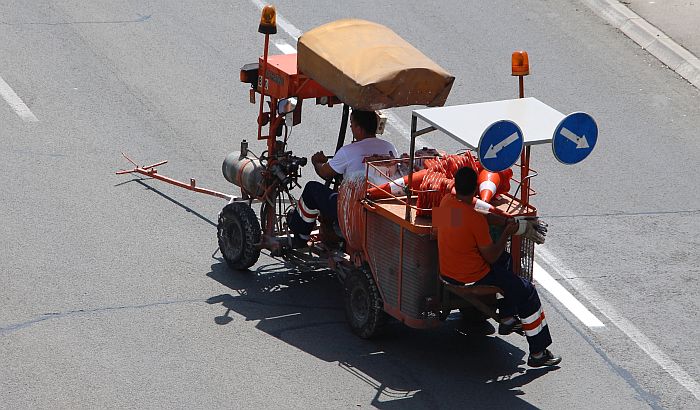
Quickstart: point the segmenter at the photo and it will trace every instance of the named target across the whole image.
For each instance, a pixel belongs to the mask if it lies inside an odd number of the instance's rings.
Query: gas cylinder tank
[[[261,197],[264,191],[263,176],[264,167],[261,165],[259,160],[242,155],[240,151],[234,151],[226,156],[222,165],[222,172],[226,180],[241,188],[242,192],[254,197]]]

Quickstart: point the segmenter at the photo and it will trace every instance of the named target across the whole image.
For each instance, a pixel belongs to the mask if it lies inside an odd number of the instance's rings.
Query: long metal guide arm
[[[167,160],[162,161],[146,166],[140,166],[130,159],[126,154],[122,153],[122,156],[130,162],[135,168],[128,170],[119,170],[114,174],[119,175],[135,173],[150,177],[188,190],[213,196],[231,201],[237,199],[234,196],[204,188],[198,187],[194,178],[191,178],[189,183],[184,182],[159,174],[156,167],[167,163]]]

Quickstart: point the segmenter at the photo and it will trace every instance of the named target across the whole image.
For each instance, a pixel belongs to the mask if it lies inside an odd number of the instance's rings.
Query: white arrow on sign
[[[580,137],[568,129],[564,127],[560,130],[561,135],[568,139],[576,144],[576,149],[582,149],[589,148],[589,145],[585,135]]]
[[[491,145],[484,156],[484,159],[489,159],[496,158],[498,153],[507,146],[514,142],[515,142],[519,139],[517,132],[515,132],[499,143],[495,145]]]

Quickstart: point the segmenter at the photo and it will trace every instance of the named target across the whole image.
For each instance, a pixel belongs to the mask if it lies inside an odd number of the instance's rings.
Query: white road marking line
[[[26,122],[38,122],[37,118],[26,105],[21,99],[7,83],[0,76],[0,94],[3,98],[22,120]]]
[[[696,381],[679,365],[666,354],[632,323],[620,314],[615,309],[573,272],[568,269],[553,255],[539,246],[537,254],[560,276],[602,314],[630,339],[665,371],[700,401],[700,384]]]
[[[553,255],[540,248],[538,254],[581,295],[633,341],[651,358],[658,364],[670,375],[700,400],[700,385],[694,379],[630,322],[618,313],[594,291],[592,290],[572,272],[564,268]],[[402,135],[406,138],[410,138],[410,133],[406,124],[392,113],[388,113],[388,122]],[[281,27],[292,37],[297,41],[301,34],[299,30],[277,13],[277,20]],[[572,278],[578,279],[574,283],[566,276],[562,275],[559,266]],[[262,10],[264,4],[258,0],[250,0]]]
[[[297,50],[291,45],[282,40],[275,40],[273,43],[282,53],[287,54],[293,54],[297,52]]]
[[[547,271],[542,268],[539,264],[534,263],[533,276],[538,283],[558,300],[573,314],[584,324],[589,327],[603,327],[606,326],[567,290],[552,277]]]

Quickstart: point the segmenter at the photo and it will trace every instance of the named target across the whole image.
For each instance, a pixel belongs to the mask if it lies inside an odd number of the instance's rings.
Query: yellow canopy
[[[333,93],[345,103],[356,109],[371,110],[410,105],[443,106],[454,81],[454,77],[388,28],[379,24],[359,19],[343,19],[323,25],[304,33],[298,40],[298,71],[308,76]]]

